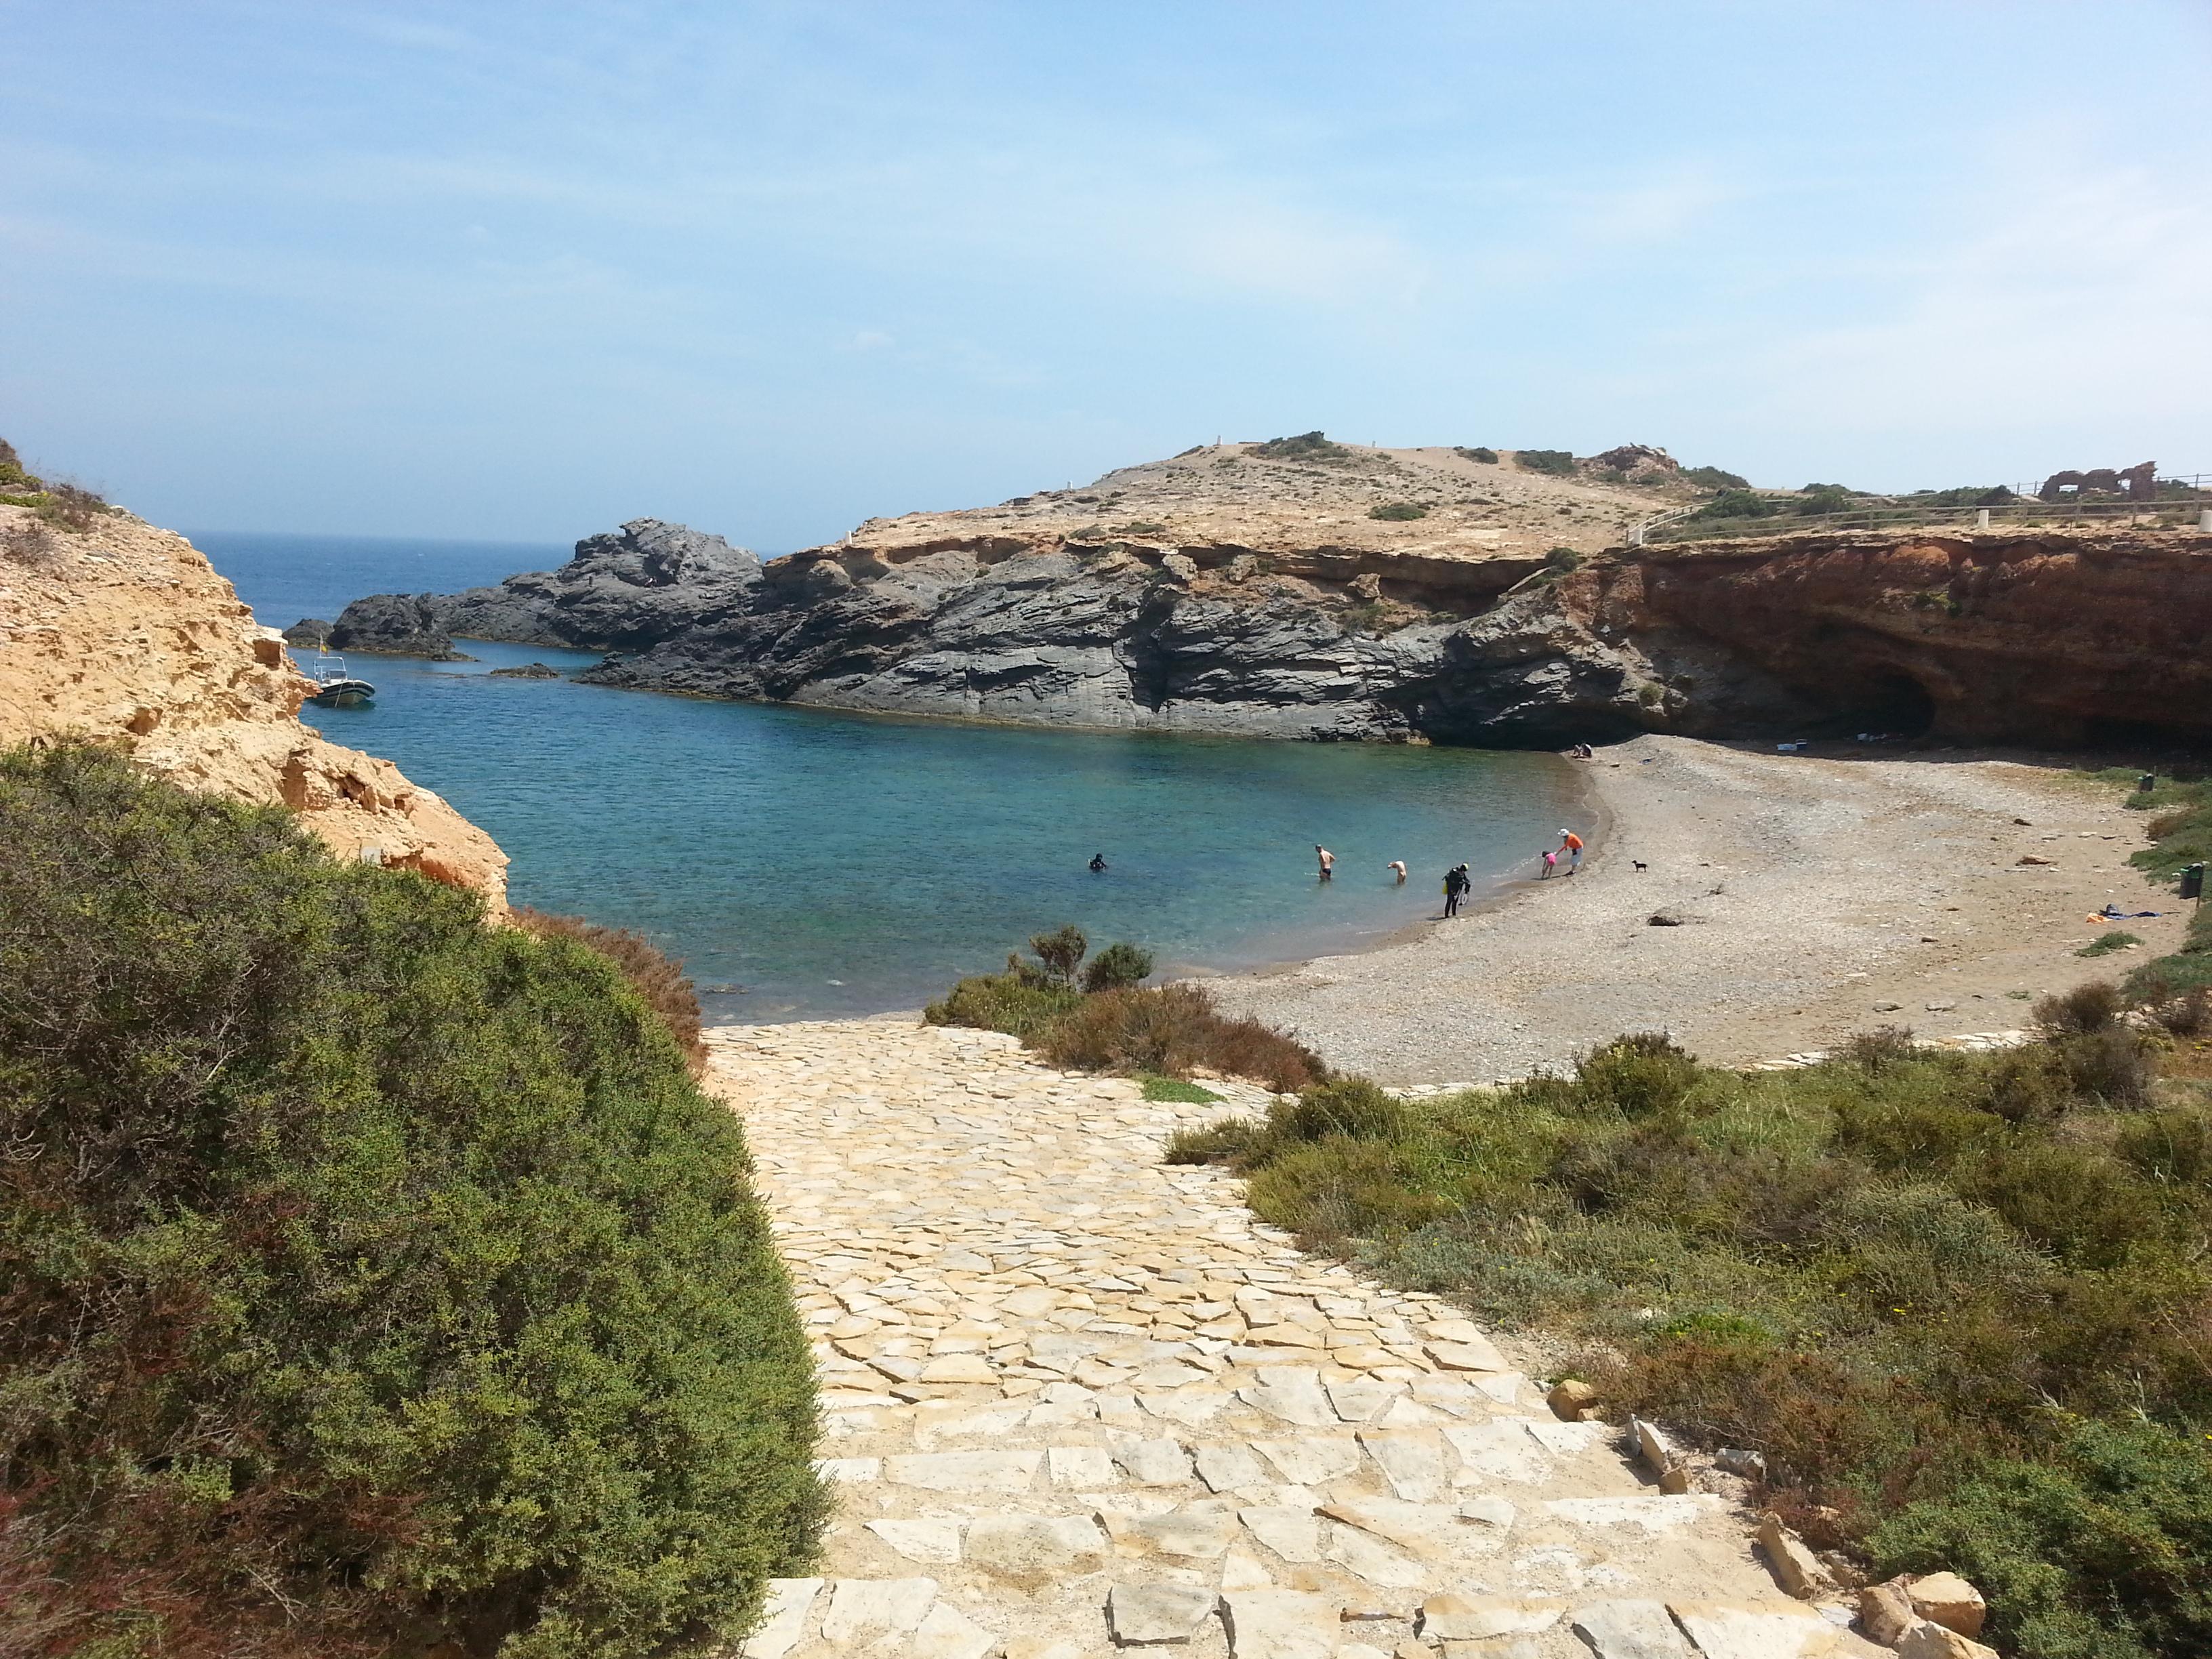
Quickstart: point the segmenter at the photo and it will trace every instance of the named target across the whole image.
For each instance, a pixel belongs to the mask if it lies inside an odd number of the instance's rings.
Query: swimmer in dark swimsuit
[[[1091,872],[1103,872],[1109,868],[1107,862],[1102,854],[1095,854],[1088,866]]]

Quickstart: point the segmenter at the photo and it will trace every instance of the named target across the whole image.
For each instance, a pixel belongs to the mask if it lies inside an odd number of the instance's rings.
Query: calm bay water
[[[514,901],[641,930],[685,960],[717,1018],[806,1018],[916,1006],[964,973],[994,967],[1031,933],[1072,920],[1098,945],[1121,938],[1147,945],[1167,969],[1230,968],[1353,947],[1439,913],[1442,872],[1464,860],[1481,880],[1527,875],[1560,825],[1589,826],[1577,773],[1551,755],[1042,731],[850,715],[487,676],[490,668],[537,659],[570,672],[596,659],[541,648],[461,642],[480,661],[449,664],[364,655],[350,665],[380,689],[372,708],[307,712],[331,739],[389,757],[487,830],[510,854]],[[266,623],[334,617],[347,600],[374,592],[451,590],[566,562],[563,547],[204,533],[192,538]],[[1313,875],[1316,841],[1339,854],[1338,876],[1324,887]],[[1397,888],[1384,865],[1403,858],[1413,878]],[[1085,868],[1095,851],[1110,863],[1103,875]]]

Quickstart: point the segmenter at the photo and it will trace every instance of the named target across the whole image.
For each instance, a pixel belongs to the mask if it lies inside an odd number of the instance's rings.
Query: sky
[[[2212,4],[1771,1],[1728,3],[348,3],[348,0],[0,0],[9,74],[0,96],[0,429],[29,460],[178,528],[567,541],[641,514],[687,522],[769,552],[830,540],[866,516],[988,503],[1207,442],[1319,429],[1348,441],[1595,450],[1638,441],[1776,486],[1940,487],[2155,459],[2170,473],[2212,469]]]

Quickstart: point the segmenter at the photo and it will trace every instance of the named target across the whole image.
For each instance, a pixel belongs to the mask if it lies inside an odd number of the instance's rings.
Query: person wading
[[[1320,844],[1316,844],[1315,848],[1317,857],[1319,879],[1323,882],[1331,881],[1335,855]]]

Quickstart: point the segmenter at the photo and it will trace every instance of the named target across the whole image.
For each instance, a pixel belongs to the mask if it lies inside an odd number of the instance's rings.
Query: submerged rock
[[[511,678],[534,679],[556,679],[562,678],[558,671],[541,662],[533,661],[526,665],[501,667],[489,671],[489,677]]]

